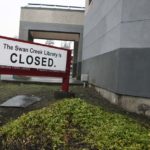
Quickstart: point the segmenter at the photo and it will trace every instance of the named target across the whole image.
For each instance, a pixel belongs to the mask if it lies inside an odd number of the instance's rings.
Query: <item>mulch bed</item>
[[[33,110],[42,108],[46,106],[59,100],[57,97],[57,100],[54,96],[55,91],[58,91],[60,87],[59,85],[43,84],[31,84],[17,83],[1,82],[0,85],[0,102],[2,102],[14,96],[23,94],[28,95],[33,95],[41,98],[41,101],[33,104],[26,108],[0,108],[0,125],[2,125],[8,122],[8,121],[16,118],[23,114]],[[76,95],[74,96],[83,99],[92,104],[98,106],[102,106],[106,111],[119,113],[125,115],[134,119],[144,126],[149,128],[150,126],[150,118],[148,118],[142,115],[138,115],[134,113],[130,113],[117,106],[112,104],[102,97],[92,88],[87,88],[89,87],[84,88],[83,86],[71,85],[70,87],[70,91]]]

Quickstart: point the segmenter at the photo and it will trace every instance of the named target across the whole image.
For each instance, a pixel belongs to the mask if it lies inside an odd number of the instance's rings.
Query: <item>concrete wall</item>
[[[32,7],[22,7],[20,19],[20,21],[37,22],[47,23],[62,24],[66,24],[79,25],[83,25],[84,18],[84,14],[83,11],[66,10],[58,9],[47,9],[37,8],[39,9]]]
[[[124,0],[123,3],[122,18],[121,37],[121,47],[138,48],[145,48],[150,47],[150,1],[148,0]]]
[[[150,53],[149,49],[150,45],[150,0],[115,0],[111,1],[107,0],[93,0],[86,13],[84,32],[84,36],[82,62],[82,73],[87,73],[89,76],[89,82],[94,85],[118,94],[134,96],[145,97],[150,98]]]
[[[127,95],[131,95],[145,97],[150,97],[150,69],[149,71],[150,65],[150,50],[149,52],[150,44],[150,1],[148,0],[123,0],[122,18],[121,31],[121,35],[120,46],[121,44],[120,59],[118,73],[119,73],[118,78],[119,76],[119,84],[118,86],[119,92]]]
[[[83,27],[84,15],[84,11],[70,10],[44,8],[26,7],[22,7],[21,10],[20,21],[19,38],[21,39],[28,40],[29,32],[30,30],[45,31],[53,32],[72,33],[79,33],[83,34]]]
[[[119,56],[118,50],[120,47],[120,30],[121,26],[122,10],[122,0],[115,0],[111,1],[105,0],[93,0],[90,6],[89,5],[88,11],[86,14],[84,30],[83,52],[82,59],[83,59],[82,66],[82,73],[88,74],[89,76],[89,82],[95,85],[115,92],[117,91],[118,83],[118,63],[119,59],[118,54]]]

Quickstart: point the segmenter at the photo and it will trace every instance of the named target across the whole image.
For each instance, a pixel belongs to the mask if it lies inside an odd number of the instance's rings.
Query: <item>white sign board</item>
[[[68,51],[60,49],[62,50],[56,48],[39,45],[27,43],[19,41],[16,41],[8,39],[0,38],[0,66],[9,66],[16,67],[31,68],[47,70],[58,71],[66,71],[67,56],[67,52]]]

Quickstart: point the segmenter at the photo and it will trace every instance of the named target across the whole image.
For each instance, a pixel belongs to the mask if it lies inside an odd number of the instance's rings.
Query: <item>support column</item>
[[[78,41],[74,41],[74,50],[73,63],[72,73],[72,77],[77,77],[77,65],[78,51],[78,44],[79,46]]]

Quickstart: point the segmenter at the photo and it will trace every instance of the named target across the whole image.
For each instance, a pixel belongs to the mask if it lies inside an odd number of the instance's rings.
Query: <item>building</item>
[[[150,0],[86,0],[86,9],[84,14],[84,8],[76,8],[70,7],[33,4],[21,8],[20,29],[20,34],[18,38],[31,41],[35,38],[45,38],[51,40],[59,39],[60,40],[69,40],[74,41],[74,51],[73,72],[73,76],[78,78],[83,75],[87,76],[89,85],[94,86],[97,91],[111,102],[122,107],[127,110],[132,112],[141,113],[150,116]]]
[[[88,74],[88,80],[90,84],[94,85],[99,92],[113,103],[117,104],[129,111],[150,115],[150,48],[150,0],[86,0],[86,14],[84,26],[83,44],[82,59],[82,74]]]
[[[25,40],[32,41],[35,39],[59,40],[69,41],[73,41],[74,42],[73,59],[74,57],[73,64],[73,77],[78,77],[81,73],[81,69],[82,49],[83,32],[84,14],[84,9],[86,9],[82,7],[68,6],[56,5],[38,4],[34,4],[30,3],[26,6],[21,8],[20,23],[19,35],[19,39]]]

